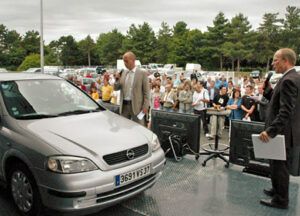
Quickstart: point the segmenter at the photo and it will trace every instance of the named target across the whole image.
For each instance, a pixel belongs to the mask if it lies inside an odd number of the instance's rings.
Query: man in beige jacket
[[[133,52],[128,52],[124,54],[123,59],[125,65],[128,70],[125,70],[121,75],[119,74],[116,75],[116,81],[114,85],[114,90],[120,90],[120,114],[125,117],[143,125],[145,125],[145,117],[146,116],[142,117],[143,115],[148,113],[150,93],[147,74],[146,71],[139,68],[136,68],[135,63],[135,56]]]

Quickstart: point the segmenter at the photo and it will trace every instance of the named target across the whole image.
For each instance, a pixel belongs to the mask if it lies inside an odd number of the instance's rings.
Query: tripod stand
[[[225,111],[216,111],[215,109],[211,110],[208,110],[208,114],[215,115],[216,115],[216,130],[215,143],[208,143],[203,145],[202,148],[209,156],[203,161],[202,166],[206,166],[207,161],[208,161],[214,158],[219,158],[223,160],[226,164],[225,167],[228,168],[229,166],[229,161],[223,156],[225,155],[229,156],[225,152],[228,148],[229,150],[229,146],[225,144],[220,144],[221,145],[225,147],[221,149],[219,149],[219,136],[217,134],[219,126],[218,123],[218,116],[225,116],[229,114]],[[212,147],[214,144],[214,148]]]

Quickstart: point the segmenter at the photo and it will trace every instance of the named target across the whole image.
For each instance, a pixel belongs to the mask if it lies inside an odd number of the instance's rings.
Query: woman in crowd
[[[236,119],[241,120],[242,118],[243,112],[242,114],[241,105],[242,103],[241,94],[240,90],[236,89],[234,89],[232,98],[230,98],[227,104],[226,108],[231,110],[230,117],[229,115],[229,120]]]
[[[179,94],[179,99],[178,97],[179,103],[179,112],[182,113],[192,113],[192,103],[193,97],[191,89],[191,83],[188,81],[187,80],[184,84],[184,88]]]
[[[160,108],[160,104],[162,100],[163,94],[164,93],[160,92],[160,85],[156,84],[154,84],[153,87],[153,92],[150,92],[150,111],[149,118],[148,129],[152,128],[151,127],[151,114],[152,110],[159,110]]]

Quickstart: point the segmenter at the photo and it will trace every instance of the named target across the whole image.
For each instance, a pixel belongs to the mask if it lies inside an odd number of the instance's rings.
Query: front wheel
[[[41,211],[41,206],[40,195],[37,186],[33,177],[28,168],[24,164],[20,163],[16,163],[9,172],[9,190],[16,206],[21,214],[21,215],[26,216],[36,216],[40,215]]]

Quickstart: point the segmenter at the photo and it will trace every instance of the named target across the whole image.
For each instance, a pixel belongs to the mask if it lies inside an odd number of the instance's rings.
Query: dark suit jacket
[[[214,97],[219,94],[219,89],[215,87],[214,88]],[[211,88],[210,86],[207,90],[208,90],[209,97],[210,99]]]
[[[190,76],[191,82],[193,78],[194,79],[195,78],[198,83],[197,73],[196,75],[196,73],[192,73]]]
[[[134,115],[136,115],[141,111],[143,107],[148,109],[150,105],[150,92],[147,74],[146,71],[143,70],[139,68],[136,68],[135,75],[134,75],[132,92],[131,97],[132,95],[131,101],[132,99],[132,108]],[[122,74],[120,81],[121,82],[115,82],[114,85],[114,90],[121,90],[120,93],[120,113],[122,113],[124,92],[125,88],[125,83],[128,70],[125,70]]]
[[[287,150],[291,150],[291,148],[300,147],[300,76],[294,69],[283,75],[274,89],[264,93],[264,97],[270,100],[266,118],[266,131],[270,137],[274,137],[278,134],[285,135],[285,139],[286,145]]]

